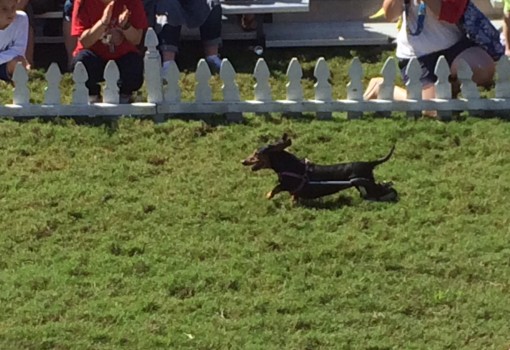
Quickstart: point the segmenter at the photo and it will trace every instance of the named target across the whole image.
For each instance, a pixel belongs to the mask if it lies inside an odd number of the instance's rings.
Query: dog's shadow
[[[341,195],[337,197],[329,199],[300,199],[296,204],[296,206],[300,206],[306,208],[325,210],[336,210],[346,206],[351,206],[353,203],[353,198],[348,196]]]

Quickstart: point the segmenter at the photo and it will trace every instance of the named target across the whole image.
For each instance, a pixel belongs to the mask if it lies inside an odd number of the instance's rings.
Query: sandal
[[[241,16],[241,27],[244,31],[251,32],[249,31],[254,31],[257,29],[257,25],[256,16],[253,14],[245,14]]]

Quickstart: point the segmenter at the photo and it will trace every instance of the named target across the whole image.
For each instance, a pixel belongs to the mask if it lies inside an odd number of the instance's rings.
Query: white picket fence
[[[144,59],[145,69],[145,84],[147,91],[147,101],[128,104],[119,104],[119,91],[117,85],[119,73],[116,63],[110,60],[105,69],[105,83],[102,94],[103,103],[88,104],[88,91],[85,84],[88,78],[86,70],[82,63],[77,64],[72,75],[74,86],[71,104],[62,104],[60,85],[62,76],[56,63],[51,64],[46,74],[47,85],[43,104],[31,104],[27,70],[19,64],[13,76],[14,85],[13,104],[0,105],[0,116],[14,118],[40,116],[151,116],[214,113],[225,114],[232,119],[240,119],[244,112],[264,113],[279,112],[315,112],[319,118],[329,118],[332,112],[348,112],[348,118],[358,118],[366,112],[385,112],[406,111],[410,116],[418,115],[424,110],[437,110],[442,119],[448,119],[453,111],[494,111],[494,115],[505,115],[510,109],[510,60],[505,57],[498,62],[495,83],[495,98],[481,98],[479,91],[472,79],[472,73],[468,65],[463,61],[458,70],[462,98],[452,99],[448,65],[443,56],[439,59],[435,71],[438,78],[436,85],[438,98],[433,100],[421,100],[420,66],[416,60],[411,60],[408,67],[409,80],[406,87],[409,99],[402,101],[393,101],[393,88],[398,71],[395,58],[388,58],[381,72],[384,79],[379,100],[363,101],[363,69],[359,59],[354,58],[348,73],[350,78],[345,99],[338,99],[333,96],[328,65],[322,57],[317,61],[314,72],[315,79],[315,99],[304,99],[301,67],[296,57],[290,61],[287,72],[286,100],[274,100],[269,80],[271,71],[261,57],[256,64],[254,71],[255,86],[253,100],[241,100],[236,80],[236,72],[228,60],[224,59],[221,66],[220,77],[223,83],[222,89],[223,101],[212,101],[211,73],[205,61],[201,60],[197,65],[194,101],[182,101],[179,83],[179,72],[175,63],[164,77],[161,73],[160,56],[156,47],[158,43],[155,33],[150,28],[145,39],[146,51]]]

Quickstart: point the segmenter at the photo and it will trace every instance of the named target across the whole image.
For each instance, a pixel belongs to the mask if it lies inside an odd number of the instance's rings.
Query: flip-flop
[[[249,32],[251,31],[255,31],[257,28],[257,24],[256,17],[253,15],[242,15],[241,18],[241,28],[245,31]]]

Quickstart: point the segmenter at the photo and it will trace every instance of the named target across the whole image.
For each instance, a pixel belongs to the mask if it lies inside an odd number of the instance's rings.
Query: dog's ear
[[[290,139],[286,133],[285,133],[282,135],[282,139],[273,147],[273,151],[283,151],[285,148],[289,147],[292,143],[291,139]]]

